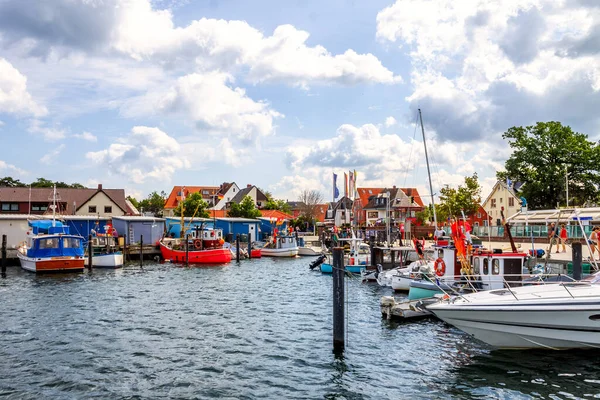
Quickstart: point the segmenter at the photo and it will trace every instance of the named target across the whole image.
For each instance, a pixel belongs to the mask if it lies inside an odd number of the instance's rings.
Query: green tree
[[[154,191],[145,199],[140,201],[138,204],[139,208],[137,207],[140,212],[151,212],[154,216],[158,217],[162,217],[165,203],[166,199],[166,194],[163,190],[159,193]]]
[[[268,210],[278,210],[288,214],[291,213],[291,207],[283,200],[278,199],[274,199],[272,196],[268,196],[267,201],[263,209]]]
[[[463,211],[465,215],[470,215],[478,211],[481,203],[481,188],[478,181],[478,177],[475,172],[472,176],[465,177],[464,185],[459,185],[457,189],[452,188],[448,185],[440,189],[440,204],[436,206],[436,211],[438,222],[446,220],[450,216],[460,217]]]
[[[135,208],[139,210],[139,202],[134,198],[130,196],[127,196],[126,199],[130,201]]]
[[[52,181],[44,178],[39,177],[35,182],[31,183],[31,187],[36,188],[50,188],[54,186],[55,182]]]
[[[23,183],[19,180],[18,179],[14,179],[11,177],[5,177],[0,179],[0,187],[26,187],[27,185]]]
[[[184,209],[184,217],[208,218],[211,216],[207,210],[209,206],[207,202],[203,199],[201,194],[198,192],[191,194],[187,196],[183,203]],[[174,211],[175,216],[181,216],[181,202]]]
[[[520,195],[526,198],[530,209],[549,209],[566,203],[566,182],[568,177],[569,205],[583,205],[588,202],[596,202],[600,193],[599,189],[600,181],[600,145],[596,142],[589,141],[587,135],[575,132],[568,126],[564,126],[559,122],[551,121],[549,122],[538,122],[535,126],[519,127],[512,127],[503,134],[503,138],[508,140],[513,152],[505,164],[506,171],[497,172],[497,178],[506,182],[506,178],[523,183]]]
[[[261,212],[256,207],[251,197],[246,195],[243,200],[239,204],[233,203],[227,215],[230,217],[257,218],[261,216]]]

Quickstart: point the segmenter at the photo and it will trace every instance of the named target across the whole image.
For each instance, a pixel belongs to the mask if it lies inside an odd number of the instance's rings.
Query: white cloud
[[[46,153],[45,155],[40,158],[40,162],[44,164],[49,165],[56,164],[57,162],[57,158],[62,151],[65,147],[65,145],[61,144],[51,151]]]
[[[16,165],[8,164],[7,162],[0,160],[0,171],[7,173],[5,172],[15,173],[19,175],[21,175],[25,174],[25,171],[15,166]]]
[[[428,124],[436,130],[442,139],[465,141],[497,134],[514,125],[526,125],[539,120],[557,120],[576,125],[593,134],[600,125],[600,118],[592,104],[600,104],[600,42],[596,39],[600,33],[600,10],[595,3],[582,1],[516,0],[493,1],[477,0],[466,2],[447,0],[398,0],[377,15],[377,38],[397,43],[409,54],[412,64],[411,80],[415,90],[407,99],[413,111],[420,106],[428,116]]]
[[[4,126],[6,124],[4,122],[0,120],[0,127]]]
[[[182,147],[175,139],[159,129],[154,127],[137,126],[132,129],[130,134],[118,140],[106,149],[94,152],[87,152],[86,157],[96,164],[108,167],[108,171],[115,171],[124,176],[134,183],[143,183],[148,180],[154,180],[162,183],[169,182],[176,171],[190,168],[191,164],[189,160],[182,155]]]
[[[390,127],[396,124],[397,122],[395,118],[391,116],[388,116],[385,121],[385,125],[386,127]]]
[[[85,131],[81,134],[74,134],[73,137],[87,141],[92,142],[97,142],[97,137],[91,133],[86,131]]]
[[[32,115],[37,117],[46,115],[48,112],[46,108],[37,104],[27,90],[27,78],[23,75],[4,58],[0,58],[0,113],[8,113],[20,115]]]
[[[151,115],[158,113],[165,115],[182,115],[195,122],[199,129],[220,134],[226,133],[237,139],[246,143],[254,142],[257,138],[273,134],[274,127],[273,119],[284,116],[270,108],[266,102],[257,102],[248,97],[243,88],[232,88],[227,85],[234,80],[229,74],[213,72],[205,74],[192,74],[179,78],[174,86],[167,89],[152,91],[145,95],[131,100],[124,104],[121,110],[125,116],[133,117]]]
[[[45,122],[40,120],[35,119],[30,121],[30,125],[28,129],[29,132],[42,135],[46,141],[55,141],[63,139],[66,137],[66,131],[60,128],[48,127],[45,126]]]
[[[242,68],[248,72],[248,79],[252,82],[283,82],[290,85],[306,87],[311,84],[337,84],[348,85],[371,82],[389,84],[400,82],[401,78],[383,66],[373,54],[359,54],[350,48],[341,54],[332,54],[320,45],[310,46],[306,44],[310,34],[291,25],[279,25],[269,37],[244,21],[230,21],[204,18],[192,21],[186,26],[176,26],[172,12],[168,9],[156,9],[150,0],[113,0],[74,2],[70,0],[57,0],[47,4],[39,4],[36,14],[31,12],[27,4],[16,0],[0,3],[0,25],[4,29],[7,44],[19,43],[25,52],[34,55],[62,55],[71,51],[92,54],[106,54],[116,51],[139,61],[150,60],[158,63],[168,69],[189,70],[191,66],[202,71],[217,70],[233,73]],[[79,29],[72,29],[75,20]]]

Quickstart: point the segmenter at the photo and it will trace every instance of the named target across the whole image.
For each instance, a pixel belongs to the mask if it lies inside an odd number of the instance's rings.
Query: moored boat
[[[92,266],[98,268],[122,268],[124,261],[123,253],[118,248],[117,237],[110,234],[102,234],[92,238]],[[89,248],[86,248],[86,252],[84,260],[84,263],[87,267],[89,258],[88,254]]]
[[[265,257],[296,257],[298,254],[298,248],[295,236],[291,235],[278,235],[273,237],[273,240],[265,245],[261,250],[261,255]]]
[[[68,226],[64,225],[59,221],[51,220],[38,220],[28,222],[32,229],[32,233],[28,232],[27,240],[17,247],[17,254],[22,268],[32,272],[81,272],[84,268],[84,260],[83,237],[76,235],[70,235]]]
[[[224,243],[222,230],[218,229],[204,229],[194,229],[192,238],[187,243],[188,248],[186,253],[186,239],[179,239],[163,238],[159,243],[161,254],[164,260],[168,260],[177,263],[184,263],[186,262],[196,264],[220,264],[229,263],[233,257],[230,249],[223,247]]]

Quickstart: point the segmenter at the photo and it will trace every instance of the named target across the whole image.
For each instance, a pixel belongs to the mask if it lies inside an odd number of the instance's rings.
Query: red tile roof
[[[420,207],[424,207],[424,204],[418,191],[416,188],[401,188],[402,191],[409,197],[414,197],[414,202],[420,206]]]
[[[293,219],[293,216],[278,210],[260,210],[262,217],[268,218],[287,219]]]
[[[378,195],[378,194],[382,192],[383,188],[357,188],[357,191],[360,198],[362,208],[363,207],[364,207],[368,204],[369,200],[369,197]]]
[[[207,210],[210,215],[210,218],[222,218],[227,217],[226,212],[226,210]]]
[[[190,194],[200,192],[204,200],[210,200],[212,196],[218,192],[220,188],[217,186],[174,186],[170,194],[165,203],[164,209],[172,209],[176,208],[181,198],[179,194],[184,187],[184,195],[187,196]],[[206,194],[202,194],[205,189],[210,193]]]
[[[317,205],[316,209],[315,218],[318,222],[324,222],[328,208],[328,204],[319,204],[321,205]]]

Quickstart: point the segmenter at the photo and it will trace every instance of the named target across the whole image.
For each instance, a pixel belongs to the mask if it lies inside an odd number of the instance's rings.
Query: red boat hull
[[[231,253],[229,249],[211,249],[207,250],[189,250],[188,255],[188,262],[196,264],[218,264],[229,263],[231,260]],[[160,243],[161,252],[163,259],[178,263],[186,263],[186,252],[184,251],[171,249]]]
[[[260,258],[262,257],[261,253],[261,249],[252,249],[251,252],[251,257],[254,258]]]

